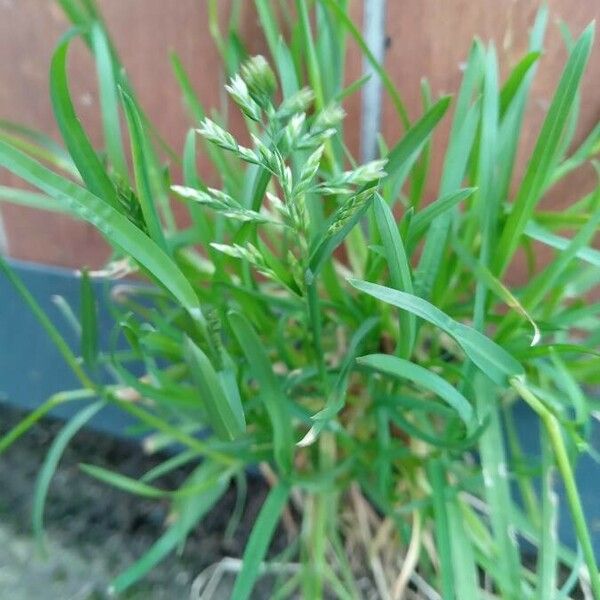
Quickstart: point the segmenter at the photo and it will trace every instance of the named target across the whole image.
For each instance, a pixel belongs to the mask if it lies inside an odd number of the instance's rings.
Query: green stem
[[[317,600],[323,597],[323,584],[325,569],[325,558],[327,543],[327,534],[328,524],[333,522],[335,516],[332,511],[335,504],[333,491],[326,490],[310,497],[308,515],[307,556],[310,561],[310,570],[311,574],[307,579],[305,587],[305,597]],[[312,334],[315,358],[318,369],[322,396],[327,398],[328,390],[327,374],[322,345],[321,328],[321,312],[316,279],[307,285],[307,297],[309,326]],[[335,465],[336,453],[335,439],[331,433],[322,432],[319,439],[319,448],[317,469],[327,471]]]
[[[592,591],[595,599],[600,600],[600,578],[593,548],[586,523],[585,516],[579,495],[572,467],[570,463],[558,420],[545,406],[527,387],[520,379],[512,378],[510,384],[539,416],[546,429],[559,471],[562,477],[577,537],[582,549],[585,561],[588,568]]]
[[[308,317],[311,330],[316,361],[321,382],[323,396],[327,394],[327,376],[323,350],[322,345],[322,335],[320,305],[317,289],[316,277],[307,287]]]
[[[526,463],[526,459],[516,432],[513,415],[510,407],[504,406],[504,421],[507,440],[515,466],[514,470],[524,506],[531,521],[534,526],[539,529],[541,526],[540,511],[540,507],[536,493],[531,479],[523,472],[523,468]]]
[[[60,392],[53,395],[46,401],[31,412],[9,431],[0,438],[0,454],[1,454],[50,411],[64,403],[71,401],[97,397],[96,390],[84,388],[84,389]]]
[[[324,588],[325,556],[327,537],[328,508],[326,494],[310,494],[306,501],[305,519],[304,554],[304,567],[306,575],[303,579],[303,597],[312,600],[319,600],[323,598]]]

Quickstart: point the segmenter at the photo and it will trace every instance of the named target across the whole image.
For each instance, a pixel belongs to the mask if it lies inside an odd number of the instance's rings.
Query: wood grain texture
[[[421,109],[419,84],[424,75],[430,81],[434,97],[447,93],[456,93],[462,76],[461,67],[468,53],[472,39],[477,36],[485,43],[494,41],[503,78],[527,51],[529,32],[541,2],[537,0],[478,0],[453,0],[446,2],[435,0],[393,0],[388,3],[387,33],[389,38],[386,64],[407,105],[412,120],[419,116]],[[522,142],[518,150],[513,187],[520,181],[568,55],[557,25],[561,19],[566,23],[573,35],[578,36],[591,20],[600,16],[600,2],[596,0],[547,0],[550,13],[542,56],[526,112]],[[575,143],[582,141],[600,119],[600,44],[597,36],[583,81],[580,117]],[[540,204],[548,209],[559,209],[575,201],[595,187],[596,176],[592,167],[588,166],[570,175],[552,189]],[[448,136],[452,111],[448,112],[435,136],[432,154],[432,170],[426,193],[428,201],[436,197],[444,152]],[[388,141],[396,140],[403,130],[387,98],[384,102],[383,120]],[[506,276],[513,285],[527,281],[524,255],[521,250]],[[535,243],[536,264],[542,265],[547,263],[553,253],[547,246]]]
[[[214,108],[222,106],[223,79],[218,54],[208,31],[206,0],[98,0],[117,47],[144,108],[168,142],[180,152],[189,123],[169,64],[168,53],[172,48],[180,55],[205,105]],[[422,77],[428,77],[435,95],[455,92],[460,79],[460,63],[465,59],[473,35],[496,41],[504,73],[522,55],[538,4],[537,0],[445,0],[388,0],[387,33],[389,39],[386,65],[406,100],[412,119],[420,114],[419,84]],[[35,126],[59,139],[52,114],[48,92],[48,70],[52,49],[69,24],[51,0],[0,0],[0,117]],[[72,267],[100,266],[109,255],[109,249],[92,227],[63,217],[6,205],[2,209],[11,256]],[[561,16],[576,34],[600,12],[599,0],[550,0],[551,19],[543,58],[527,116],[527,128],[519,162],[520,171],[533,144],[566,56],[555,22]],[[101,129],[96,94],[95,72],[86,50],[80,42],[71,50],[70,71],[72,90],[81,117],[93,141],[100,142]],[[578,139],[582,138],[600,118],[600,44],[596,44],[585,81]],[[591,170],[578,173],[551,193],[548,203],[559,207],[594,184]],[[265,52],[258,22],[247,1],[244,5],[243,35],[252,52]],[[350,148],[359,150],[359,100],[355,97],[344,105],[349,115],[346,126]],[[443,146],[450,119],[446,118],[436,140],[432,181],[427,192],[430,199],[435,196]],[[386,100],[383,112],[384,132],[390,142],[396,141],[402,132],[391,106]],[[354,43],[348,42],[348,82],[360,77],[360,55]],[[363,11],[360,0],[351,0],[351,14],[359,22]],[[211,177],[208,165],[201,157],[199,167],[204,176]],[[229,10],[229,1],[218,3],[224,17]],[[0,172],[1,183],[18,183]]]
[[[485,43],[491,40],[495,43],[503,77],[527,51],[529,32],[540,4],[539,0],[478,0],[453,0],[446,2],[435,0],[391,0],[388,4],[387,34],[388,42],[386,65],[406,102],[412,120],[421,115],[420,80],[425,76],[431,84],[434,96],[457,91],[462,76],[461,67],[468,53],[472,39],[477,36]],[[563,19],[576,37],[590,21],[600,15],[600,2],[596,0],[549,0],[548,4],[550,13],[543,55],[540,62],[527,111],[523,141],[517,162],[517,178],[522,173],[549,105],[567,56],[557,23]],[[600,44],[596,41],[583,83],[580,120],[576,141],[581,141],[600,119]],[[554,207],[566,204],[565,192],[569,191],[570,198],[591,186],[594,180],[592,169],[578,174],[550,195],[549,201]],[[433,175],[428,191],[430,198],[436,193],[441,164],[441,155],[447,138],[451,117],[450,110],[439,130],[434,154]],[[386,98],[384,109],[385,134],[389,141],[396,140],[402,131],[391,103]]]
[[[144,109],[166,141],[180,153],[190,124],[169,63],[169,52],[174,49],[179,55],[207,109],[219,108],[223,101],[223,78],[218,53],[208,30],[206,1],[190,0],[100,0],[99,4],[117,48]],[[50,134],[58,140],[60,136],[54,123],[49,96],[48,72],[52,51],[58,39],[68,28],[68,23],[54,2],[34,0],[3,0],[0,6],[0,117],[22,123]],[[111,255],[108,246],[90,225],[59,216],[7,205],[2,210],[11,255],[18,258],[72,267],[99,267]],[[101,128],[94,66],[83,43],[76,42],[70,52],[69,67],[72,94],[79,115],[93,142],[101,143]],[[247,9],[242,21],[243,35],[251,52],[265,52],[256,16]],[[211,179],[206,161],[199,160],[200,172]],[[0,179],[4,183],[18,184],[16,180],[2,173]],[[227,14],[229,2],[220,2],[223,17]]]

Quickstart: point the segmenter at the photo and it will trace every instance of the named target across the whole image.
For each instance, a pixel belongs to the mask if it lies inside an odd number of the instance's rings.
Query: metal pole
[[[382,106],[382,82],[367,59],[363,55],[363,75],[369,74],[370,78],[363,87],[362,92],[361,123],[361,155],[362,161],[370,161],[378,156],[377,144],[377,137],[380,130]],[[363,35],[366,43],[378,62],[383,64],[385,53],[385,20],[387,0],[363,0]]]

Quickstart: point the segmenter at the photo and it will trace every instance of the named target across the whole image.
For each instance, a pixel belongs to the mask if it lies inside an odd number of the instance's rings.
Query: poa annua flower
[[[241,76],[247,86],[248,91],[253,100],[263,109],[267,109],[271,104],[273,96],[277,88],[277,81],[274,73],[265,58],[261,55],[257,55],[247,60],[241,67]]]
[[[314,100],[314,92],[309,88],[300,88],[302,89],[285,99],[283,101],[276,111],[276,117],[280,119],[286,119],[297,113],[303,112],[307,112]]]
[[[213,144],[225,150],[233,153],[246,162],[254,164],[261,164],[260,158],[250,149],[238,144],[233,136],[228,132],[209,118],[205,118],[201,123],[200,127],[195,131],[200,135]]]
[[[336,212],[334,216],[333,220],[326,233],[327,237],[331,237],[343,229],[346,224],[373,198],[377,188],[371,187],[348,198]]]
[[[261,117],[261,108],[251,95],[246,83],[240,76],[236,74],[231,79],[229,85],[224,87],[234,101],[240,108],[244,114],[254,121],[260,121]]]
[[[233,136],[223,128],[209,118],[204,118],[199,127],[196,131],[203,137],[210,142],[228,151],[237,152],[238,148],[238,144]]]
[[[337,127],[342,121],[345,118],[346,114],[343,108],[338,103],[331,103],[320,112],[318,113],[311,126],[311,132],[314,134],[324,131],[328,129]]]
[[[292,151],[301,138],[302,133],[306,119],[306,113],[301,112],[294,114],[287,124],[283,132],[283,140],[287,151]]]

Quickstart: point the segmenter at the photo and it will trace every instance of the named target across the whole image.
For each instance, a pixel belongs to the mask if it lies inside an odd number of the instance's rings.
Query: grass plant
[[[600,186],[560,210],[548,212],[539,202],[575,169],[590,169],[600,146],[600,127],[574,146],[582,80],[594,37],[593,24],[567,43],[568,56],[534,148],[523,169],[515,169],[530,91],[542,53],[548,9],[541,7],[530,34],[530,49],[502,82],[494,46],[473,41],[457,97],[433,98],[425,85],[423,115],[411,123],[397,87],[382,66],[375,64],[405,132],[390,148],[382,140],[380,158],[361,165],[346,145],[343,100],[365,81],[345,82],[347,43],[355,43],[373,60],[343,0],[296,1],[293,12],[274,0],[254,1],[270,56],[248,56],[238,30],[243,3],[234,1],[226,32],[218,26],[216,1],[208,1],[210,27],[228,75],[227,94],[244,118],[249,136],[238,139],[224,114],[204,108],[179,57],[172,55],[173,72],[192,122],[181,157],[164,142],[143,111],[93,0],[60,0],[74,27],[57,45],[50,67],[51,101],[65,147],[22,126],[0,123],[0,165],[38,191],[0,187],[1,200],[67,214],[95,225],[114,249],[108,273],[137,273],[151,284],[121,292],[112,305],[116,321],[111,348],[99,347],[92,273],[82,273],[80,309],[64,309],[80,332],[80,348],[71,348],[3,260],[2,268],[47,330],[82,386],[52,397],[0,441],[1,452],[58,403],[75,401],[82,407],[56,438],[41,469],[35,492],[33,526],[43,546],[43,508],[50,480],[66,444],[105,404],[116,404],[139,420],[155,448],[175,444],[180,450],[159,469],[137,480],[88,464],[82,473],[139,496],[170,500],[172,509],[166,530],[146,554],[113,580],[116,594],[132,586],[170,552],[174,552],[231,485],[237,486],[242,504],[248,470],[260,468],[271,487],[240,560],[222,565],[238,572],[231,598],[245,600],[263,572],[279,574],[274,597],[502,599],[571,598],[576,586],[600,600],[600,578],[574,475],[578,455],[593,451],[588,442],[597,402],[586,387],[599,384],[600,305],[590,299],[600,283],[600,254],[592,245],[600,224]],[[95,149],[77,116],[70,92],[67,59],[72,41],[82,37],[95,59],[104,142]],[[541,457],[525,456],[515,433],[513,406],[528,403],[539,421]],[[430,203],[432,136],[443,119],[452,119],[436,198]],[[567,549],[557,537],[557,485],[562,480],[579,549]],[[161,488],[159,476],[181,464],[195,465],[180,489]],[[208,186],[196,169],[200,152],[212,162],[219,184]],[[506,273],[523,256],[529,256],[527,280],[514,286]],[[268,551],[278,526],[290,544],[281,556]],[[173,204],[182,203],[189,214],[188,225],[177,227]],[[536,250],[544,245],[553,251],[549,263],[536,264]]]

